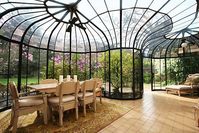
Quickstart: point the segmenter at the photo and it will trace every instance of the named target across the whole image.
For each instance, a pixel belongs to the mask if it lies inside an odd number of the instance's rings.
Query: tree
[[[121,71],[120,64],[121,66],[120,57],[120,51],[118,50],[113,50],[115,51],[111,51],[110,62],[111,83],[110,81],[109,81],[114,89],[113,91],[116,93],[119,93],[119,89],[121,86]],[[122,53],[122,81],[123,87],[128,87],[130,86],[132,82],[133,64],[133,57],[131,51],[132,50],[123,50]],[[98,77],[102,78],[105,80],[104,78],[108,79],[109,75],[109,66],[108,68],[109,61],[108,63],[109,59],[108,52],[104,53],[99,57],[99,62],[101,65],[102,66],[98,68],[98,73],[97,71],[94,75]],[[135,66],[134,71],[136,68],[139,69],[139,65],[138,67],[139,61],[137,60],[135,60]],[[106,70],[104,71],[104,68]]]

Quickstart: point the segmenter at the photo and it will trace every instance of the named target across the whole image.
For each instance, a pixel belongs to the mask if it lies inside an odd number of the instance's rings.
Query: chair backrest
[[[94,91],[96,88],[96,80],[92,79],[91,80],[87,80],[83,82],[81,86],[83,91],[85,92],[88,91]]]
[[[62,82],[56,89],[56,96],[58,96],[68,94],[74,94],[79,92],[80,84],[78,80],[78,82],[70,81],[65,81],[67,82]]]
[[[41,80],[40,83],[40,84],[44,84],[57,83],[58,85],[58,80],[54,79],[43,79],[45,80]]]
[[[14,82],[10,82],[9,84],[9,88],[10,94],[13,100],[15,100],[19,98],[19,96],[18,91]]]
[[[101,88],[103,83],[103,80],[99,78],[93,78],[94,81],[95,79],[97,86],[96,84],[97,88]]]
[[[69,80],[66,78],[64,78],[63,81],[66,82]],[[70,77],[70,81],[73,81],[72,77],[71,79]]]

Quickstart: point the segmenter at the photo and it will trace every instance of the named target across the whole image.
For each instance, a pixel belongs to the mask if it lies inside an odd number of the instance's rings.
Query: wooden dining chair
[[[56,96],[50,97],[48,99],[49,106],[51,111],[50,112],[54,111],[58,111],[59,113],[59,125],[62,126],[63,124],[63,112],[67,110],[74,109],[76,110],[76,121],[78,118],[78,94],[80,86],[80,84],[79,82],[69,81],[67,82],[62,82],[56,89]]]
[[[95,86],[97,86],[95,90],[96,94],[97,97],[98,95],[100,99],[100,103],[102,103],[102,90],[103,80],[99,78],[93,78],[96,82],[97,85]]]
[[[47,124],[47,97],[45,95],[41,95],[31,96],[20,97],[20,95],[17,90],[16,86],[14,82],[10,82],[9,85],[9,89],[11,97],[13,101],[12,107],[11,110],[11,116],[10,127],[12,127],[12,132],[15,133],[17,130],[17,124],[19,116],[24,115],[35,112],[35,111],[39,111],[43,112],[44,119],[44,123]]]
[[[93,108],[95,113],[96,111],[96,91],[95,93],[96,85],[96,81],[93,79],[89,80],[84,81],[81,85],[81,88],[82,92],[78,94],[79,100],[80,100],[80,104],[83,106],[84,116],[86,116],[86,105],[92,103],[93,103]]]
[[[58,80],[54,79],[43,79],[45,80],[41,80],[40,83],[41,84],[46,84],[57,83],[58,85]]]

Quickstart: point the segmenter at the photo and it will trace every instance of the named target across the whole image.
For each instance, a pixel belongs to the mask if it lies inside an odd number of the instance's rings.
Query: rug
[[[75,111],[68,111],[64,112],[64,122],[62,127],[58,126],[58,114],[55,114],[55,118],[53,121],[49,121],[48,125],[44,125],[43,122],[43,117],[38,117],[36,113],[31,114],[23,116],[21,116],[18,123],[18,127],[17,132],[20,133],[75,133],[93,133],[97,132],[105,127],[129,111],[132,107],[130,107],[119,104],[104,101],[101,105],[98,101],[97,104],[97,111],[94,113],[92,108],[87,108],[87,114],[85,118],[83,115],[83,110],[84,109],[80,108],[79,113],[79,119],[75,121]],[[5,130],[6,133],[9,130]]]

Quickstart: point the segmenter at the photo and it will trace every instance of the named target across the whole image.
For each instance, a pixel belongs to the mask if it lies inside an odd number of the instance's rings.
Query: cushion
[[[198,84],[199,82],[199,75],[192,75],[192,83],[194,84]]]
[[[184,84],[186,85],[197,84],[199,83],[199,74],[197,73],[195,74],[190,74],[188,75]]]
[[[196,74],[192,74],[192,75],[199,76],[199,73],[194,73]]]
[[[67,102],[75,100],[75,96],[71,95],[64,95],[62,99],[63,102]],[[55,104],[59,103],[59,97],[55,96],[56,97],[52,97],[48,98],[48,102],[51,103],[57,103]]]
[[[27,97],[23,99],[23,96],[20,100],[19,98],[19,106],[22,107],[36,106],[39,105],[44,104],[42,96],[41,98],[27,98]]]
[[[86,92],[85,95],[86,97],[91,96],[93,96],[93,92]],[[82,97],[83,95],[83,93],[79,93],[78,96],[78,97]]]
[[[192,76],[190,75],[188,75],[185,82],[184,81],[184,85],[191,85],[192,81]]]
[[[187,85],[170,85],[165,87],[167,88],[165,89],[174,89],[179,90],[188,89],[192,89],[191,86]]]

